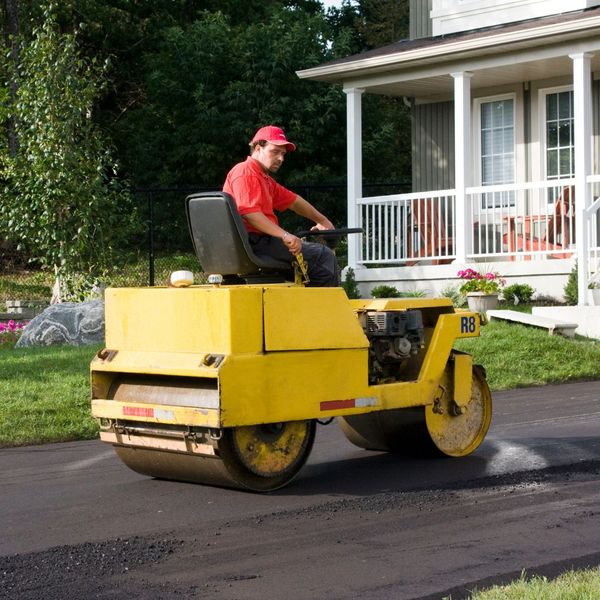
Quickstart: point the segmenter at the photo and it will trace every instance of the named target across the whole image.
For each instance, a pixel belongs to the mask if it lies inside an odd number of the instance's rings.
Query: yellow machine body
[[[129,288],[105,290],[106,346],[91,363],[92,413],[101,422],[101,438],[114,445],[131,468],[155,476],[223,483],[260,490],[282,486],[305,459],[315,433],[292,424],[344,416],[348,439],[365,447],[379,447],[379,435],[362,431],[386,428],[378,421],[399,414],[403,419],[413,408],[426,407],[425,419],[433,440],[462,421],[475,430],[474,441],[461,444],[461,429],[451,435],[459,438],[457,450],[436,443],[446,454],[463,455],[480,445],[489,424],[489,393],[483,375],[475,373],[470,356],[452,351],[455,339],[479,336],[480,321],[477,313],[455,311],[449,299],[348,300],[342,288],[307,288],[284,284],[263,285],[211,285],[182,288]],[[363,314],[421,311],[425,338],[422,349],[407,361],[402,375],[394,380],[369,384],[369,340],[359,319]],[[226,476],[206,475],[216,464],[187,467],[186,455],[212,457],[225,462]],[[474,426],[465,421],[473,395],[483,395],[484,413]],[[274,485],[247,484],[245,476],[231,475],[240,460],[260,483],[274,477]],[[289,462],[279,466],[274,456],[291,455]]]

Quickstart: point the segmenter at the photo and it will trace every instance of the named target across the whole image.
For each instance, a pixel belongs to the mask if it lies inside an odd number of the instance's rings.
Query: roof
[[[411,69],[421,69],[426,66],[478,57],[495,56],[504,51],[531,50],[544,46],[558,46],[562,43],[572,44],[574,40],[600,38],[600,6],[586,9],[497,26],[433,37],[410,40],[403,40],[375,49],[325,63],[319,66],[297,72],[298,77],[336,83],[369,77],[378,74]]]

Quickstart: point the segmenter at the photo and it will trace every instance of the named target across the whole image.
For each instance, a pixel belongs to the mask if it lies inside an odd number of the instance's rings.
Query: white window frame
[[[547,143],[546,128],[547,120],[546,97],[551,94],[556,94],[569,91],[573,92],[573,85],[565,85],[538,89],[539,124],[538,131],[539,131],[540,149],[541,149],[539,158],[540,164],[540,170],[541,176],[544,180],[548,180],[547,165]],[[574,121],[575,114],[572,115]]]
[[[521,166],[523,162],[520,158],[522,143],[523,130],[522,125],[520,96],[515,92],[475,98],[473,102],[473,134],[472,147],[474,148],[473,161],[474,172],[478,186],[482,186],[482,169],[481,165],[482,159],[481,132],[481,114],[482,104],[507,100],[512,100],[514,109],[514,141],[514,169],[515,183],[521,180],[523,173],[521,173]],[[503,209],[500,207],[484,207],[482,206],[477,209],[482,213],[500,213]],[[518,198],[514,201],[518,202]]]

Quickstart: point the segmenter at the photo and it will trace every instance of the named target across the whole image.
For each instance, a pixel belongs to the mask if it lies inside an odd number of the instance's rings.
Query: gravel
[[[88,542],[71,546],[59,546],[40,552],[0,557],[0,598],[26,600],[42,599],[51,600],[80,600],[84,598],[106,598],[118,597],[113,592],[103,591],[112,586],[106,585],[111,579],[132,573],[141,566],[150,563],[158,563],[178,550],[184,542],[168,539],[151,539],[140,537],[134,537],[127,539],[117,539],[93,543]],[[145,588],[127,592],[129,596],[135,598],[161,598],[160,590]],[[165,593],[165,598],[170,596]]]

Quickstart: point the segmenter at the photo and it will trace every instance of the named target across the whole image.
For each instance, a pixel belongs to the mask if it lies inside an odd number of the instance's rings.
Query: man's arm
[[[295,200],[288,208],[297,214],[306,218],[314,222],[315,226],[311,229],[334,229],[334,227],[330,220],[321,213],[311,204],[300,196],[297,195]]]
[[[272,222],[261,212],[245,213],[243,217],[252,227],[270,236],[280,238],[291,253],[295,255],[301,252],[301,240],[297,237]]]

